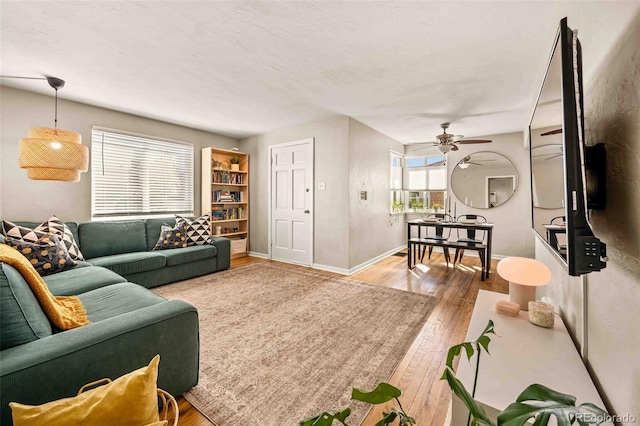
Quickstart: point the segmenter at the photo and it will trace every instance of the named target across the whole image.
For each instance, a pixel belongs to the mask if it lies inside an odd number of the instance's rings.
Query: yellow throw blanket
[[[16,250],[4,244],[0,244],[0,261],[5,263],[15,268],[22,276],[29,285],[45,314],[51,323],[58,328],[62,330],[66,330],[76,328],[90,323],[84,307],[78,296],[61,296],[57,297],[51,294],[45,282],[32,265],[25,257]]]

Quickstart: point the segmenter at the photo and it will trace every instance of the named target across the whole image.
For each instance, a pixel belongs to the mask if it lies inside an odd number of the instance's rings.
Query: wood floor
[[[508,293],[508,283],[496,275],[495,268],[497,261],[493,261],[489,280],[480,281],[480,261],[474,252],[463,258],[462,265],[447,266],[442,255],[434,252],[431,260],[425,259],[425,264],[419,264],[412,272],[407,269],[406,257],[391,256],[350,277],[355,280],[434,296],[441,299],[432,314],[388,382],[403,390],[401,401],[404,409],[415,418],[418,426],[443,426],[446,417],[451,396],[447,383],[440,380],[449,347],[464,340],[477,294],[479,289]],[[178,400],[180,412],[179,426],[209,426],[213,425],[181,396]],[[381,417],[383,406],[376,406],[372,410],[361,426],[373,426]],[[232,260],[232,268],[251,262],[272,262],[267,260],[249,257]],[[301,268],[293,265],[286,265],[292,268]],[[326,407],[336,409],[342,407]]]

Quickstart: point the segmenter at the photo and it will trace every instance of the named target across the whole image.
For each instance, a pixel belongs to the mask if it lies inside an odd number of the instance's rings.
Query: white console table
[[[572,395],[577,398],[576,405],[586,402],[591,402],[604,409],[604,405],[560,317],[556,315],[554,328],[544,328],[531,324],[528,320],[528,312],[521,311],[518,317],[509,317],[496,313],[494,309],[495,303],[501,299],[508,299],[508,295],[488,291],[480,290],[476,302],[465,341],[475,340],[485,328],[489,320],[493,320],[497,336],[491,335],[490,355],[483,353],[481,357],[477,388],[475,398],[484,408],[491,419],[495,421],[498,413],[506,408],[529,385],[539,383],[560,392]],[[473,385],[475,362],[475,356],[468,362],[463,350],[456,375],[471,393]],[[452,394],[451,426],[466,426],[468,411],[461,401]],[[550,420],[555,423],[555,417]]]

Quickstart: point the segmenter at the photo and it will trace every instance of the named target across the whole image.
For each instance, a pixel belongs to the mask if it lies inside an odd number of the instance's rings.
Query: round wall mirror
[[[481,209],[493,208],[503,204],[515,193],[518,183],[518,173],[512,162],[501,154],[485,151],[471,154],[464,157],[454,168],[451,175],[451,187],[457,198],[470,207]]]
[[[531,148],[532,169],[533,207],[548,209],[558,209],[564,207],[564,183],[563,148],[562,144],[549,144]]]

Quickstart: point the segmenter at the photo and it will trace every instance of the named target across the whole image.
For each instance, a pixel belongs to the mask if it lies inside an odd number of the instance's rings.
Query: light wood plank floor
[[[401,401],[405,410],[416,419],[418,426],[444,425],[451,396],[447,383],[440,380],[449,347],[464,340],[477,294],[479,289],[508,293],[508,283],[495,274],[496,259],[492,263],[492,271],[488,280],[480,281],[480,263],[476,252],[469,252],[455,268],[446,265],[442,255],[434,252],[432,258],[411,271],[407,269],[406,257],[391,256],[350,277],[355,280],[439,297],[440,301],[405,356],[388,382],[403,390]],[[212,424],[184,399],[178,398],[180,413],[179,426],[208,426]],[[379,406],[372,409],[362,426],[373,426],[380,418],[384,407]],[[267,260],[249,257],[232,260],[231,268],[252,262],[272,262]],[[337,409],[343,407],[327,407],[327,409]],[[292,268],[301,268],[293,265],[286,265]],[[327,275],[338,275],[326,272]]]

